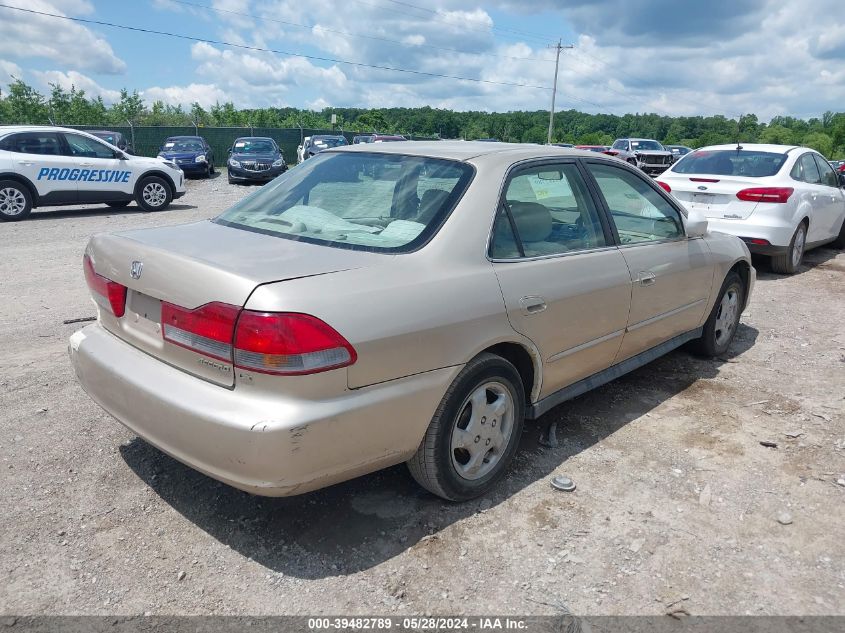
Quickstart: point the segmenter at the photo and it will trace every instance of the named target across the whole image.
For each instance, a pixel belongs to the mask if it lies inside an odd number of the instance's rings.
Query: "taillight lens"
[[[125,313],[127,287],[122,285],[96,273],[90,258],[86,253],[83,259],[83,264],[86,281],[94,299],[100,306],[109,310],[118,318],[122,317]]]
[[[358,359],[354,348],[334,329],[316,317],[298,313],[265,313],[244,310],[239,318],[235,338],[234,363],[236,367],[258,372],[272,374],[294,375],[309,374],[351,365]]]
[[[668,193],[671,193],[672,190],[669,184],[659,180],[655,182]]]
[[[162,333],[165,340],[209,357],[228,362],[233,362],[236,367],[262,373],[282,375],[298,375],[315,373],[353,364],[357,358],[354,348],[335,330],[319,319],[308,314],[254,312],[224,303],[213,302],[191,310],[167,303],[162,304]]]
[[[757,202],[780,203],[786,203],[795,190],[790,187],[763,187],[761,188],[750,188],[739,191],[736,195],[737,198],[744,201]]]
[[[192,310],[187,309],[164,302],[162,306],[162,333],[165,340],[219,360],[232,362],[232,343],[237,319],[240,312],[240,307],[218,302],[209,303]]]

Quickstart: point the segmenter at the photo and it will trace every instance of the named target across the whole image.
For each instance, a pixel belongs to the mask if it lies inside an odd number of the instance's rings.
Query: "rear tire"
[[[727,275],[722,285],[716,302],[703,328],[702,336],[691,344],[694,352],[707,357],[719,357],[727,351],[735,335],[745,301],[747,291],[741,277],[733,271]]]
[[[771,268],[773,272],[781,274],[795,274],[799,269],[803,257],[806,244],[807,228],[807,221],[802,221],[796,230],[790,242],[787,252],[783,254],[771,257]]]
[[[140,181],[136,189],[136,200],[138,204],[144,211],[151,212],[159,211],[165,209],[169,205],[172,200],[173,193],[170,184],[162,178],[157,176],[148,176]]]
[[[213,162],[209,162],[209,169],[208,171],[209,177],[215,174],[216,171]]]
[[[517,449],[522,432],[525,409],[525,397],[523,384],[517,369],[507,360],[489,353],[483,353],[468,363],[458,375],[443,397],[416,453],[407,463],[412,476],[422,487],[447,500],[464,501],[483,495],[491,489],[505,473]]]
[[[17,221],[25,219],[31,213],[33,205],[32,195],[27,187],[19,182],[12,180],[2,180],[0,183],[0,221]]]

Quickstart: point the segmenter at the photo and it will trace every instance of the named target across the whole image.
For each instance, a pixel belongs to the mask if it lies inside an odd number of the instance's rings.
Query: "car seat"
[[[558,253],[564,250],[561,245],[555,242],[549,241],[553,228],[553,219],[550,210],[541,204],[532,202],[511,202],[510,209],[526,256],[533,256]]]

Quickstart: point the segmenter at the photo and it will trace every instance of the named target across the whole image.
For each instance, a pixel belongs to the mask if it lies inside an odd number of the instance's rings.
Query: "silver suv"
[[[673,162],[672,152],[667,150],[660,142],[651,139],[633,138],[622,138],[615,141],[610,149],[606,153],[617,157],[639,168],[650,175],[662,174]]]

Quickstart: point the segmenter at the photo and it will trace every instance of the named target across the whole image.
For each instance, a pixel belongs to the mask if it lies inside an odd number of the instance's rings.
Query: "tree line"
[[[504,141],[542,143],[547,139],[548,111],[516,111],[497,113],[474,111],[456,111],[426,107],[410,108],[327,108],[318,112],[288,107],[278,108],[240,109],[229,102],[205,108],[196,103],[187,108],[158,101],[147,105],[137,91],[120,90],[120,98],[108,106],[101,97],[92,98],[76,87],[67,90],[53,83],[47,96],[16,78],[0,93],[0,124],[111,125],[167,126],[311,128],[366,132],[397,133],[418,137],[463,138],[496,138]],[[744,115],[739,121],[722,116],[665,116],[649,113],[618,115],[585,113],[575,110],[556,112],[554,141],[578,144],[610,145],[617,137],[636,136],[656,139],[668,144],[680,144],[694,147],[739,141],[810,146],[829,158],[845,158],[845,112],[826,112],[819,118],[801,119],[789,116],[779,116],[766,123],[753,114]],[[332,114],[337,122],[332,126]]]

